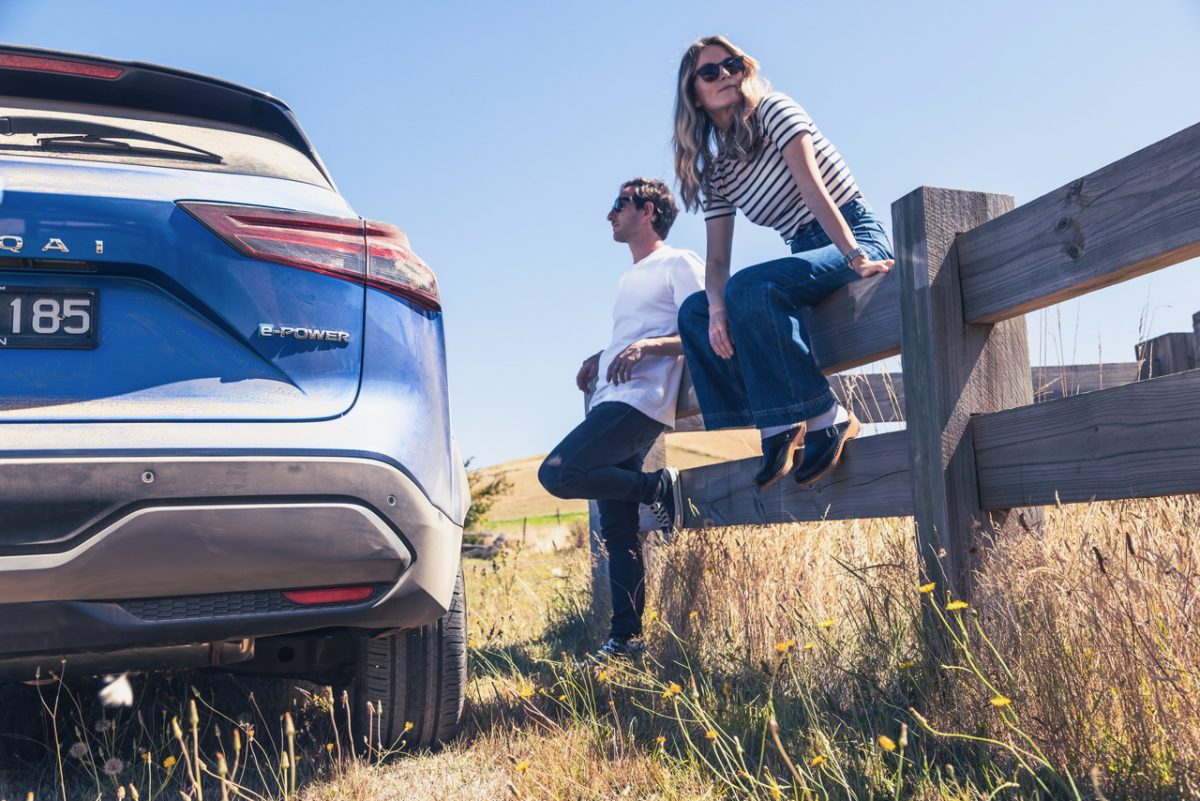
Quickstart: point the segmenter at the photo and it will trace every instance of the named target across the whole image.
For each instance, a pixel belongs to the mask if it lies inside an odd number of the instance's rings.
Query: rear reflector
[[[178,205],[239,252],[246,256],[361,282],[364,274],[365,250],[362,220],[355,218],[344,218],[282,209],[198,202],[179,202]]]
[[[63,59],[0,53],[0,68],[17,69],[50,73],[74,75],[111,80],[119,78],[126,71],[122,68]]]
[[[431,311],[441,311],[438,285],[434,273],[413,251],[404,230],[390,224],[374,221],[365,221],[368,254],[367,284],[381,290],[400,295]]]
[[[351,603],[363,601],[371,597],[374,593],[374,588],[370,586],[358,586],[356,587],[345,587],[287,591],[281,593],[285,598],[294,603],[302,605],[308,605],[338,603]]]

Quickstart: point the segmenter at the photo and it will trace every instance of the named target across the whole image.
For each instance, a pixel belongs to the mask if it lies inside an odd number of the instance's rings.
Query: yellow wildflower
[[[530,766],[530,762],[527,760],[520,760],[515,765],[515,770],[519,773],[523,773],[527,771]]]
[[[403,728],[404,732],[410,731],[414,728],[414,724],[410,721],[406,721]]]
[[[568,699],[566,694],[560,694],[558,697],[558,701],[562,702],[566,702]]]
[[[946,611],[958,611],[969,607],[968,602],[957,600],[949,603],[946,607]]]
[[[821,621],[818,625],[821,629],[825,629],[826,630],[831,628],[835,625],[835,621],[832,617]]]
[[[710,741],[715,741],[717,738],[717,731],[710,729],[705,732],[705,738]]]
[[[682,692],[682,688],[678,683],[672,682],[662,694],[662,698],[668,698],[672,696],[680,694]]]
[[[806,650],[812,650],[815,646],[815,641],[807,641],[803,647]]]
[[[609,677],[608,671],[601,669],[596,675],[596,680],[601,683],[607,681]]]
[[[176,758],[172,755],[168,755],[163,761],[163,767],[169,770],[177,763]]]
[[[530,686],[523,686],[520,691],[520,697],[526,699],[531,698],[534,694],[534,689]]]
[[[332,753],[332,752],[334,748],[334,743],[330,742],[327,742],[325,746],[327,753]]]
[[[998,695],[990,700],[990,704],[994,707],[999,708],[1009,707],[1012,702],[1010,698],[1000,695]]]
[[[479,647],[478,641],[471,639],[467,645],[468,649],[475,650]]]
[[[660,735],[655,738],[656,744],[661,747],[665,744],[666,740],[665,736]]]
[[[647,613],[647,619],[652,622],[658,619],[658,614],[657,610],[652,610]]]
[[[770,797],[776,801],[777,801],[783,797],[782,791],[777,787],[771,787],[769,791]]]
[[[697,619],[698,617],[698,611],[693,611],[689,613],[689,618],[693,620]]]
[[[933,592],[936,587],[936,582],[928,582],[930,583],[923,584],[918,587],[918,592],[922,594],[929,594]]]
[[[885,735],[880,735],[878,738],[878,743],[881,749],[888,752],[892,752],[896,750],[896,743],[889,737]]]
[[[776,643],[775,650],[782,655],[786,655],[796,645],[796,641],[792,638],[787,640]]]
[[[818,754],[811,759],[809,763],[810,767],[816,768],[823,764],[826,760],[825,756]]]
[[[899,669],[903,670],[907,670],[912,668],[916,666],[917,662],[915,661],[904,661],[899,664]]]

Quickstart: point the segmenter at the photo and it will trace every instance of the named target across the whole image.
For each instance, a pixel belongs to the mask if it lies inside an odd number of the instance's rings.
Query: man
[[[689,295],[703,289],[704,263],[695,253],[671,248],[663,242],[679,211],[667,184],[657,179],[637,178],[625,183],[607,216],[615,241],[628,245],[634,264],[620,279],[613,314],[612,338],[605,350],[584,360],[575,381],[583,392],[594,378],[598,382],[586,418],[547,456],[539,471],[539,480],[550,493],[561,498],[585,498],[598,501],[601,536],[608,554],[613,613],[609,638],[596,655],[599,659],[636,656],[643,651],[641,620],[644,607],[644,567],[639,539],[639,502],[650,505],[660,525],[668,530],[679,525],[681,505],[677,470],[671,468],[643,473],[643,461],[657,437],[672,426],[684,359],[677,323],[679,306]]]

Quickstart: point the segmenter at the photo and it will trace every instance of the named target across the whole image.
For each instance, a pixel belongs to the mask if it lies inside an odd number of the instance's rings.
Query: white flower
[[[132,706],[133,702],[133,690],[126,673],[119,676],[105,676],[106,685],[99,691],[99,699],[105,707]]]

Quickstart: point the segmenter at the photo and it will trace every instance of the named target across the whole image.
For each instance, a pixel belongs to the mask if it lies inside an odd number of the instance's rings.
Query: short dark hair
[[[648,201],[654,205],[655,215],[651,225],[661,239],[665,239],[678,214],[678,208],[669,186],[660,179],[638,177],[624,183],[621,188],[627,189],[637,208],[642,208]]]

